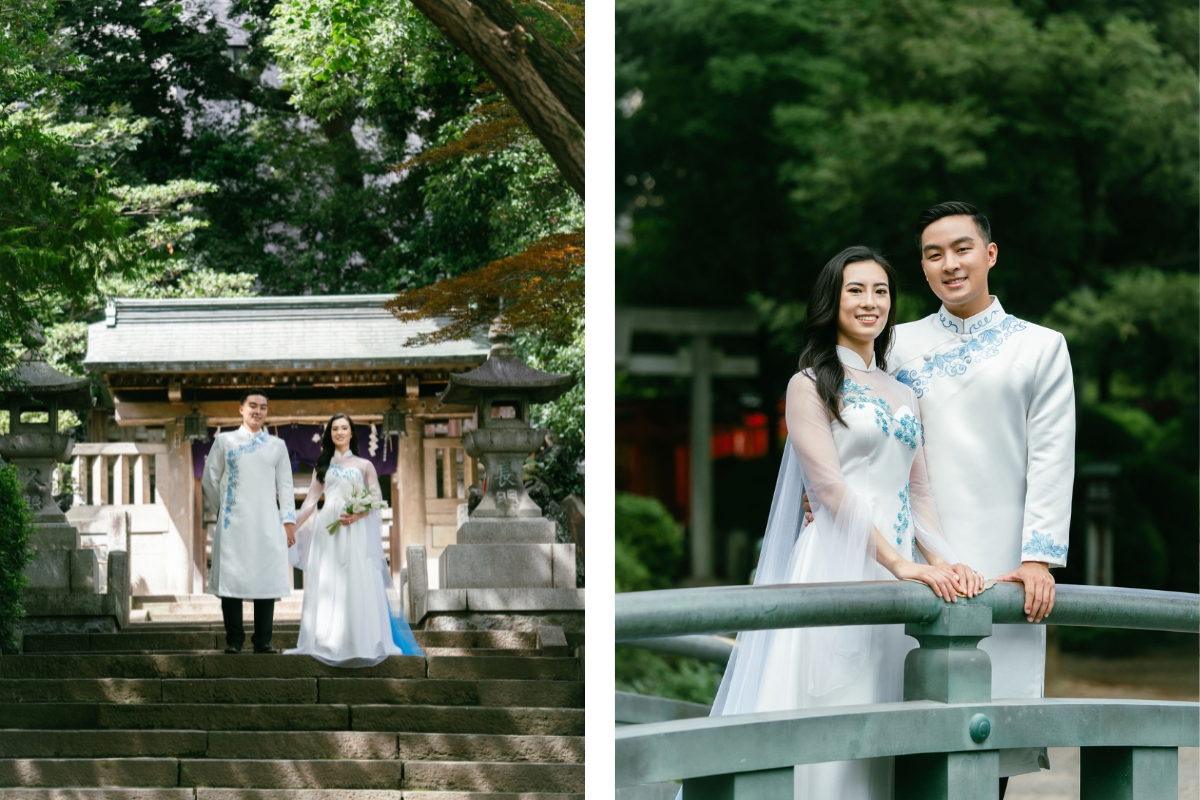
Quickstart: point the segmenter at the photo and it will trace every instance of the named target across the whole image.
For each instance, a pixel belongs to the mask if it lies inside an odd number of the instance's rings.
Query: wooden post
[[[169,479],[168,456],[166,453],[157,453],[154,457],[155,486],[153,503],[160,505],[166,505],[166,487]]]
[[[1178,796],[1178,749],[1169,747],[1158,748],[1140,747],[1081,747],[1080,752],[1080,800],[1175,800]]]
[[[92,473],[93,505],[109,505],[109,499],[107,465],[107,457],[103,455],[97,455],[92,461],[91,467]]]
[[[426,537],[423,423],[417,419],[410,419],[407,423],[408,437],[398,440],[397,451],[397,471],[393,479],[399,494],[399,501],[393,515],[393,525],[399,516],[400,543],[396,550],[402,559],[406,557],[408,547],[415,545],[426,545]],[[410,571],[410,581],[413,579]]]
[[[151,503],[150,492],[150,479],[149,460],[151,456],[140,452],[134,459],[133,470],[133,495],[132,502],[136,505],[144,505]]]
[[[112,499],[114,505],[126,505],[130,503],[129,490],[129,455],[115,455],[113,459],[112,475],[113,479],[113,495]]]
[[[73,460],[73,478],[75,486],[74,499],[73,503],[77,506],[84,506],[89,505],[89,483],[88,456],[75,456]]]
[[[394,584],[398,586],[400,582],[399,578],[400,572],[406,560],[404,549],[401,543],[401,535],[402,519],[400,483],[404,478],[398,467],[396,472],[392,476],[389,501],[392,513],[391,525],[389,530],[390,568]],[[398,458],[399,453],[393,454]]]

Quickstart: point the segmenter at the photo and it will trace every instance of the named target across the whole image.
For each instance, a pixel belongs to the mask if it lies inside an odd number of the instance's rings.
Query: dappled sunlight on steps
[[[332,668],[306,657],[226,655],[219,624],[143,624],[119,634],[29,635],[23,655],[0,657],[0,800],[148,800],[154,798],[205,800],[385,800],[581,800],[584,785],[583,690],[578,659],[541,656],[535,634],[503,631],[416,632],[429,657],[396,657],[362,670]],[[277,628],[274,646],[293,646],[297,629],[285,623]]]

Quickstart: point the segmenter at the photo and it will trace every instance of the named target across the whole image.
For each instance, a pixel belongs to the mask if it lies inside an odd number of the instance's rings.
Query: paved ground
[[[1100,697],[1200,701],[1200,657],[1197,653],[1174,651],[1149,654],[1135,658],[1106,658],[1055,653],[1052,647],[1048,652],[1046,691],[1047,697]],[[1012,778],[1005,800],[1076,800],[1079,796],[1079,748],[1049,748],[1052,770]],[[1181,748],[1179,755],[1179,800],[1200,800],[1200,748]]]

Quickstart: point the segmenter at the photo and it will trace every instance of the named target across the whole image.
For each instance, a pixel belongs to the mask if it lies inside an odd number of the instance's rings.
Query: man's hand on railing
[[[995,578],[996,581],[1023,583],[1025,591],[1025,600],[1024,611],[1029,622],[1039,622],[1051,613],[1055,598],[1055,581],[1050,573],[1048,564],[1043,562],[1025,561],[1015,570]]]

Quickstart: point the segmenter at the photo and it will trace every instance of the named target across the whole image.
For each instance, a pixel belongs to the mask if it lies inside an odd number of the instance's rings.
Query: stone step
[[[131,705],[87,703],[18,703],[0,705],[0,719],[6,727],[49,730],[84,729],[143,730],[147,729],[260,730],[350,730],[350,711],[348,706],[314,705],[158,704]]]
[[[510,735],[583,736],[584,711],[580,709],[418,705],[369,705],[191,704],[9,703],[0,705],[0,718],[8,729],[63,730],[86,729],[94,730],[199,729],[210,731],[399,731],[423,733],[480,733]]]
[[[423,647],[426,656],[460,656],[483,657],[519,657],[524,658],[541,657],[542,651],[534,649],[484,648],[434,647]]]
[[[223,651],[226,645],[224,632],[199,631],[195,632],[143,632],[139,631],[113,634],[62,634],[28,635],[24,637],[23,649],[26,654],[50,653],[121,652],[142,652],[146,653],[167,652]],[[277,631],[273,632],[271,644],[278,649],[297,647],[298,631]],[[246,629],[247,640],[243,646],[247,652],[254,647],[248,638],[252,635],[252,626]]]
[[[245,652],[238,655],[212,654],[42,654],[0,658],[0,679],[145,678],[273,678],[324,677],[418,679],[426,676],[426,660],[417,656],[392,656],[374,667],[356,668],[331,667],[308,657],[255,655]],[[518,659],[524,662],[540,662],[544,659]]]
[[[405,764],[397,760],[313,760],[187,759],[180,761],[179,781],[182,785],[199,787],[333,789],[400,789]]]
[[[437,679],[409,680],[362,678],[321,678],[318,683],[320,703],[459,705],[501,707],[517,707],[582,708],[584,703],[584,683],[577,681],[478,680],[441,680]]]
[[[0,733],[0,758],[23,759],[146,757],[176,757],[187,756],[202,757],[207,755],[211,734],[201,730],[23,730],[2,729]]]
[[[398,733],[399,757],[406,761],[464,761],[562,763],[582,764],[584,760],[585,739],[581,736],[513,736],[489,734],[438,734]]]
[[[165,615],[160,614],[153,617],[146,616],[146,622],[175,623],[179,624],[194,623],[215,623],[220,624],[220,615],[195,614]],[[301,618],[301,613],[298,609],[294,612],[278,613],[273,617],[273,624],[288,623],[297,628]],[[245,615],[244,622],[248,630],[253,624],[253,615]]]
[[[112,759],[0,759],[0,787],[179,787],[179,760],[172,758],[116,758]]]
[[[315,759],[469,761],[553,763],[582,763],[584,758],[584,738],[559,736],[512,736],[488,734],[438,734],[343,731],[252,731],[152,730],[0,730],[0,759],[72,759],[136,757],[234,759]]]
[[[120,758],[116,759],[0,759],[0,786],[28,788],[79,787],[161,788],[188,787],[327,789],[400,789],[418,789],[439,791],[502,792],[526,791],[553,792],[583,792],[584,772],[583,764],[552,764],[481,762],[443,762],[383,760],[301,760]]]
[[[396,704],[540,707],[584,707],[583,684],[575,681],[542,682],[514,680],[464,680],[357,678],[266,678],[0,679],[0,703],[27,703],[82,702],[133,704],[143,703],[350,704]]]
[[[530,791],[559,793],[584,791],[584,766],[580,764],[542,764],[520,763],[411,761],[405,763],[404,790],[418,790],[488,792],[519,792]]]
[[[444,656],[429,656],[428,660],[428,677],[450,679],[506,679],[529,680],[581,680],[579,662],[573,658],[543,658],[504,657],[498,656],[483,658]]]
[[[218,631],[142,631],[113,634],[31,634],[24,636],[24,654],[114,652],[222,652],[227,644],[223,629]],[[523,647],[477,647],[460,644],[440,644],[445,640],[441,637],[436,638],[438,645],[426,644],[419,635],[418,640],[428,655],[488,657],[493,656],[516,657],[538,657],[542,653],[539,649]],[[278,649],[297,647],[298,630],[286,630],[274,629],[271,644]],[[252,649],[252,626],[246,629],[247,640],[243,646],[244,652]]]
[[[403,800],[585,800],[585,795],[581,793],[516,792],[458,792],[407,790],[403,792]]]
[[[195,790],[191,788],[155,788],[151,789],[133,788],[0,788],[0,800],[195,800]]]
[[[532,708],[501,708],[462,706],[427,706],[358,705],[351,707],[352,731],[398,731],[418,733],[439,733],[562,736],[584,736],[584,709]]]

